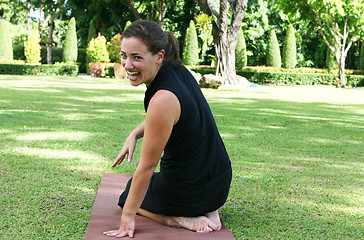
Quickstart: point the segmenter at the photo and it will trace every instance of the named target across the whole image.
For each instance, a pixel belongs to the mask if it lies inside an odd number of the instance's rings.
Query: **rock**
[[[187,66],[187,68],[196,80],[198,84],[200,80],[202,78],[201,74],[197,73],[193,71],[189,68]]]
[[[250,88],[252,84],[251,82],[250,82],[244,77],[238,75],[236,76],[237,78],[237,84],[235,85],[246,88]]]
[[[199,81],[199,85],[204,88],[211,88],[216,89],[220,87],[224,82],[224,78],[217,76],[216,76],[212,74],[205,74]]]

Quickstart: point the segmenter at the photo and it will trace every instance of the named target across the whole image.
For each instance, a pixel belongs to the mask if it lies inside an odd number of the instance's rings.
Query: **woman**
[[[183,227],[198,232],[208,232],[222,229],[218,209],[226,202],[231,180],[231,164],[209,107],[195,79],[185,67],[180,64],[177,41],[171,33],[166,33],[157,25],[148,21],[136,21],[127,28],[122,35],[121,53],[123,65],[127,72],[130,83],[134,86],[146,84],[147,88],[144,101],[146,116],[145,122],[133,130],[128,137],[121,151],[112,166],[118,165],[126,158],[131,161],[137,140],[143,137],[139,164],[132,178],[128,183],[126,189],[119,198],[119,205],[123,208],[120,229],[104,232],[105,235],[115,237],[134,237],[135,217],[137,213],[167,225],[177,227]],[[154,172],[161,158],[160,173]]]

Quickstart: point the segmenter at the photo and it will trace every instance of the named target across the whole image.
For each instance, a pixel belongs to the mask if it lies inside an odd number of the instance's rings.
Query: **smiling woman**
[[[121,47],[122,64],[126,70],[131,85],[136,86],[143,84],[147,86],[144,101],[144,106],[147,113],[145,121],[132,131],[112,166],[117,166],[126,158],[131,161],[138,138],[143,138],[139,164],[132,178],[128,183],[125,190],[120,197],[118,205],[123,208],[119,229],[104,232],[105,235],[112,237],[134,237],[135,217],[137,213],[169,226],[178,227],[183,227],[196,232],[208,232],[220,230],[221,224],[218,210],[226,201],[230,186],[232,170],[230,161],[208,104],[201,91],[195,79],[191,74],[180,62],[177,42],[171,33],[165,33],[157,24],[147,21],[137,21],[130,25],[123,33]],[[160,161],[160,172],[154,172]]]

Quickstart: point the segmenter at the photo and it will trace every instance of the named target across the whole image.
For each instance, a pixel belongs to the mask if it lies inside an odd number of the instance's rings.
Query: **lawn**
[[[364,234],[364,89],[341,89],[319,86],[261,86],[257,88],[245,89],[223,88],[218,90],[202,89],[213,112],[233,165],[233,180],[228,201],[219,212],[226,226],[230,228],[237,239],[360,239]],[[109,166],[118,154],[127,135],[144,117],[143,100],[145,87],[131,87],[125,80],[78,77],[14,76],[0,75],[0,239],[82,239],[85,231],[102,174],[112,172],[133,173],[140,154],[135,154],[135,161],[123,164],[114,170]]]

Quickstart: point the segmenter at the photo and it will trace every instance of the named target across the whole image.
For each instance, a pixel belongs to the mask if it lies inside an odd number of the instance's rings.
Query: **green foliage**
[[[125,31],[127,27],[131,24],[131,21],[127,21],[125,25],[124,30]]]
[[[272,29],[269,34],[268,45],[267,60],[267,64],[268,66],[277,67],[281,67],[281,57],[279,45],[276,35],[275,31],[276,30]]]
[[[92,39],[97,37],[97,33],[94,21],[92,20],[91,22],[90,20],[88,33],[87,40],[88,44]]]
[[[246,67],[241,70],[237,70],[237,74],[246,78],[252,82],[265,84],[290,85],[334,85],[333,81],[336,77],[336,73],[329,73],[326,69],[305,68],[287,69],[283,68],[267,67]],[[350,85],[354,83],[359,86],[364,86],[364,72],[360,71],[352,71],[347,70],[347,84]],[[197,66],[192,68],[190,69],[202,75],[209,74],[214,74],[216,70],[212,67],[205,67]]]
[[[360,70],[364,70],[364,42],[361,42],[360,57]]]
[[[78,65],[74,64],[67,64],[57,63],[52,65],[44,64],[40,65],[18,64],[0,64],[0,74],[19,75],[60,75],[77,76],[79,71]]]
[[[288,68],[295,68],[297,62],[296,57],[296,44],[295,31],[292,25],[290,23],[287,30],[283,48],[283,67]]]
[[[194,21],[192,19],[190,22],[189,28],[187,29],[184,47],[183,50],[183,56],[182,61],[185,65],[194,66],[192,65],[197,65],[199,60],[199,56],[198,43],[197,34]]]
[[[0,18],[0,59],[12,60],[13,58],[12,40],[11,37],[9,29],[10,25],[9,23],[4,20]]]
[[[76,62],[77,60],[78,52],[77,43],[76,26],[76,22],[74,16],[69,22],[67,31],[65,41],[63,48],[63,61],[66,62]]]
[[[247,61],[246,44],[244,34],[241,28],[240,27],[238,35],[238,39],[235,51],[236,63],[236,67],[239,69],[247,66]]]
[[[200,14],[195,18],[196,20],[196,24],[197,30],[199,33],[198,37],[202,40],[201,55],[204,55],[208,49],[209,46],[213,43],[212,26],[213,17],[206,14]]]
[[[326,53],[326,65],[327,69],[332,70],[338,69],[338,66],[335,54],[330,48],[327,48]]]
[[[86,48],[87,59],[86,59],[88,63],[91,62],[97,63],[98,62],[110,62],[109,55],[106,46],[106,42],[107,42],[105,37],[99,34],[99,36],[98,37],[91,40],[88,45],[87,50]]]
[[[33,28],[28,36],[28,40],[24,43],[24,54],[28,63],[39,63],[41,59],[41,52],[40,39],[39,32],[37,28]]]
[[[121,35],[122,34],[118,33],[107,43],[107,49],[109,56],[111,62],[117,63],[121,63],[121,56],[120,52],[121,46]]]

